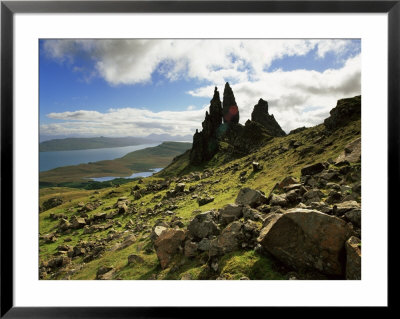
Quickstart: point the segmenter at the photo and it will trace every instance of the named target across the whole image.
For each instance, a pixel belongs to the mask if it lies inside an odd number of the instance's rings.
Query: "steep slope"
[[[189,151],[179,156],[159,175],[113,188],[84,194],[79,198],[71,195],[71,200],[40,214],[40,278],[45,279],[253,279],[319,279],[342,278],[357,279],[359,269],[347,258],[343,242],[351,233],[353,239],[346,242],[346,251],[359,252],[361,233],[360,227],[361,175],[360,151],[361,121],[358,115],[345,122],[338,121],[334,131],[322,124],[282,137],[269,138],[265,144],[252,149],[251,153],[233,157],[228,144],[209,161],[198,166],[189,165]],[[305,232],[306,228],[294,228],[290,218],[295,219],[298,215],[320,219],[319,223],[341,236],[338,244],[336,238],[324,260],[317,260],[303,268],[302,256],[313,259],[313,250],[321,254],[319,245],[307,239],[321,234],[317,232],[294,240],[291,244],[303,247],[295,252],[304,252],[295,263],[283,257],[274,249],[276,234],[284,234],[279,228],[289,227],[294,232]],[[59,192],[58,197],[68,199],[68,192]],[[284,244],[293,237],[282,237],[278,242]],[[345,259],[349,264],[345,266],[346,275],[343,268]],[[362,106],[357,102],[356,111]],[[281,217],[290,212],[286,219]]]

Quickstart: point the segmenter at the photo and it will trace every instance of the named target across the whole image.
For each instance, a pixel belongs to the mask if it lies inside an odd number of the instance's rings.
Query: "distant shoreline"
[[[132,146],[161,143],[167,141],[172,141],[168,136],[138,137],[102,137],[82,138],[68,138],[47,140],[39,143],[39,153],[57,151],[71,151],[84,150],[99,149],[114,148]],[[173,141],[190,142],[185,140],[185,137],[178,136]]]

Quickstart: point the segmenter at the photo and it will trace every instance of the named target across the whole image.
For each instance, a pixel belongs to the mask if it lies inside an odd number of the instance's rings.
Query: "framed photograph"
[[[47,1],[1,1],[1,317],[188,317],[193,310],[221,312],[226,307],[280,307],[389,307],[388,237],[389,213],[394,204],[394,186],[399,176],[399,41],[400,5],[398,1]]]

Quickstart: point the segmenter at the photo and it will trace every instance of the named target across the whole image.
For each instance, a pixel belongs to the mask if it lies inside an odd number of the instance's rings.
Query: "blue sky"
[[[222,93],[224,82],[229,81],[233,89],[239,108],[241,117],[240,122],[244,123],[250,116],[253,107],[261,97],[269,102],[270,110],[286,132],[300,126],[309,126],[321,123],[335,105],[337,99],[361,94],[361,41],[339,39],[335,40],[40,40],[40,127],[41,139],[74,136],[146,136],[150,134],[192,135],[196,128],[200,128],[215,85]]]

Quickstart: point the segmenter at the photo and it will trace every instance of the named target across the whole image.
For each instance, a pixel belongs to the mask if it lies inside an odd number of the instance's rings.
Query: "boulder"
[[[108,280],[112,279],[112,277],[115,272],[116,271],[114,267],[109,267],[101,266],[98,270],[96,274],[96,279],[103,280]]]
[[[190,236],[194,238],[199,240],[210,236],[219,234],[219,228],[215,222],[216,218],[216,214],[212,211],[206,211],[208,212],[201,213],[194,217],[190,222],[187,228]]]
[[[325,169],[325,165],[322,163],[316,163],[302,168],[301,170],[301,174],[302,176],[309,175],[313,175],[317,174],[321,172]]]
[[[355,209],[360,210],[361,208],[360,204],[358,202],[354,201],[344,201],[346,202],[339,203],[333,206],[333,214],[337,216],[341,216],[345,214],[347,212]]]
[[[199,206],[203,206],[209,203],[214,201],[214,197],[208,196],[204,197],[197,198],[199,199],[197,201]]]
[[[298,208],[294,208],[286,211],[286,213],[279,216],[274,216],[267,226],[262,229],[258,240],[261,245],[265,249],[286,265],[298,269],[302,269],[313,268],[327,275],[344,275],[344,261],[343,259],[345,242],[353,233],[348,224],[344,221],[336,217],[327,215],[318,211]]]
[[[351,210],[346,212],[345,215],[345,216],[350,222],[358,227],[361,227],[361,209],[353,209]]]
[[[71,227],[71,223],[67,220],[65,219],[61,219],[59,223],[58,228],[62,231],[64,231],[70,228]]]
[[[279,206],[284,207],[286,206],[288,202],[286,198],[286,195],[283,194],[283,195],[272,194],[270,200],[270,205],[273,206]]]
[[[71,221],[71,227],[74,229],[78,229],[83,228],[86,224],[86,222],[84,218],[78,218],[74,216],[74,217]]]
[[[59,256],[54,258],[53,258],[48,261],[48,267],[53,268],[59,268],[64,266],[70,263],[71,261],[71,259],[66,256]]]
[[[198,244],[197,243],[190,240],[188,240],[185,242],[184,251],[184,255],[187,257],[193,257],[197,255]]]
[[[265,203],[267,203],[267,199],[264,194],[260,191],[249,188],[242,188],[239,192],[237,197],[235,201],[236,204],[241,205],[247,205],[254,208],[255,207],[259,206]]]
[[[285,187],[287,187],[291,185],[298,185],[299,183],[299,181],[293,177],[291,176],[286,176],[281,182],[276,184],[273,190],[285,190]]]
[[[116,245],[115,250],[121,250],[126,248],[132,245],[132,244],[136,242],[136,236],[132,234],[126,237],[122,243]]]
[[[235,221],[230,224],[223,230],[219,236],[211,241],[210,246],[209,255],[212,256],[222,255],[227,253],[232,252],[240,248],[240,244],[244,238],[242,231],[243,224],[239,221]]]
[[[253,172],[257,172],[262,170],[263,168],[263,166],[258,162],[252,162],[252,166]]]
[[[361,280],[361,242],[359,238],[352,236],[346,242],[346,279],[351,280]]]
[[[169,227],[167,226],[162,225],[164,226],[162,226],[161,225],[154,227],[154,228],[150,236],[150,238],[153,242],[160,236],[162,232],[166,230]]]
[[[57,241],[57,238],[54,233],[48,233],[50,234],[43,235],[42,238],[46,244],[49,243],[53,243]]]
[[[307,204],[314,202],[320,202],[323,195],[323,193],[318,189],[314,189],[307,191],[303,196],[303,201]]]
[[[164,269],[168,266],[171,261],[173,256],[181,250],[183,249],[182,245],[186,237],[186,233],[184,230],[178,229],[169,228],[161,233],[159,237],[156,240],[154,244],[156,251],[157,256],[160,262],[161,268]]]
[[[134,254],[128,256],[128,263],[129,265],[134,264],[139,264],[144,262],[144,260],[141,256]]]
[[[229,204],[220,209],[219,212],[219,219],[222,224],[228,224],[241,217],[243,214],[242,212],[243,206],[234,204]]]
[[[178,183],[175,187],[174,191],[176,192],[174,193],[179,193],[184,192],[184,189],[186,185],[184,184],[186,183]]]
[[[285,198],[288,203],[293,204],[297,204],[301,199],[301,190],[299,189],[292,189],[285,194]],[[283,206],[282,204],[281,206]]]
[[[211,245],[211,240],[207,238],[203,238],[198,244],[198,249],[201,251],[208,251],[210,249]]]
[[[333,190],[329,193],[327,200],[326,198],[326,202],[328,203],[331,204],[337,203],[341,201],[343,197],[341,193],[337,191]]]
[[[242,211],[243,215],[243,217],[247,220],[257,221],[262,220],[262,217],[259,211],[255,209],[253,209],[249,207],[243,207]]]

